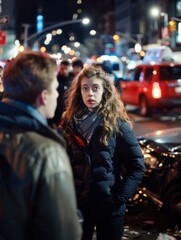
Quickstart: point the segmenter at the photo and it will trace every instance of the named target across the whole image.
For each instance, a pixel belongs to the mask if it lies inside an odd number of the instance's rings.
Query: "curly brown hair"
[[[73,122],[74,115],[80,115],[84,113],[85,109],[85,105],[84,105],[81,93],[81,83],[84,78],[88,78],[92,79],[96,78],[102,81],[103,87],[103,93],[102,100],[97,109],[97,113],[103,116],[102,124],[104,131],[101,141],[107,146],[107,141],[108,137],[112,136],[119,131],[118,123],[122,120],[127,121],[130,125],[132,127],[131,121],[127,113],[125,108],[116,91],[113,84],[106,73],[100,68],[98,68],[93,66],[89,66],[82,69],[78,76],[73,80],[69,89],[66,94],[67,98],[66,103],[66,111],[63,113],[62,122],[69,124]]]

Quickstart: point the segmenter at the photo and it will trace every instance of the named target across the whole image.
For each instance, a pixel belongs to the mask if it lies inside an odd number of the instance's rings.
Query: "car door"
[[[143,67],[141,66],[136,68],[134,74],[132,83],[131,81],[129,85],[127,88],[127,94],[129,98],[128,99],[130,104],[137,105],[139,104],[139,93],[140,83],[143,81],[144,77]]]
[[[121,89],[122,93],[121,94],[121,98],[125,104],[129,103],[130,96],[129,95],[129,89],[131,84],[132,84],[134,77],[134,73],[135,69],[130,69],[128,70],[124,73],[120,83],[121,85]]]
[[[122,89],[122,98],[123,102],[127,104],[138,105],[138,101],[139,85],[141,80],[142,82],[143,76],[143,67],[141,66],[135,68],[131,78],[130,79],[126,79],[126,81],[122,81],[121,85]]]

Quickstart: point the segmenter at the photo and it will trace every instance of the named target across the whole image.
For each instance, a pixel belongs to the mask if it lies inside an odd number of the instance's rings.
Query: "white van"
[[[168,61],[166,62],[171,62],[175,61],[173,59],[173,53],[171,49],[167,46],[156,46],[158,47],[154,47],[147,50],[145,55],[143,59],[143,63],[159,62],[163,62]]]

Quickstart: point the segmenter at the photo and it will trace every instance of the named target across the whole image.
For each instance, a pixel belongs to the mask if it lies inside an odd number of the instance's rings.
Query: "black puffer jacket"
[[[76,190],[79,207],[86,204],[86,203],[91,204],[96,208],[96,212],[98,212],[102,215],[113,213],[120,214],[124,214],[125,206],[126,201],[131,197],[140,183],[144,173],[144,159],[140,147],[134,134],[127,122],[120,122],[120,133],[115,136],[108,139],[108,145],[106,146],[99,141],[102,135],[102,127],[101,125],[97,127],[93,135],[89,144],[87,146],[85,139],[81,138],[78,132],[69,126],[66,126],[65,135],[69,141],[69,153],[72,165]]]
[[[0,102],[0,240],[51,240],[79,240],[81,237],[81,227],[78,221],[76,210],[76,202],[71,169],[65,149],[65,144],[64,140],[53,132],[50,128],[43,124],[27,112],[5,103]]]

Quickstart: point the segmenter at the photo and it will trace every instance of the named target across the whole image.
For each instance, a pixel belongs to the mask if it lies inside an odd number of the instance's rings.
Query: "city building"
[[[28,36],[36,33],[36,18],[41,7],[41,14],[44,20],[44,28],[58,22],[63,22],[68,20],[73,21],[86,17],[90,18],[90,22],[89,26],[83,27],[77,24],[71,24],[62,28],[63,33],[54,37],[51,43],[52,45],[48,50],[58,52],[63,42],[70,42],[70,47],[75,42],[79,42],[81,47],[87,55],[115,54],[119,56],[125,55],[132,48],[138,43],[146,50],[150,45],[166,45],[171,47],[173,51],[178,51],[181,47],[181,0],[130,0],[126,1],[120,0],[83,0],[75,1],[69,0],[60,2],[53,0],[51,5],[40,0],[35,2],[19,0],[0,0],[0,16],[8,16],[8,23],[4,24],[0,24],[0,30],[6,32],[6,45],[0,45],[1,58],[8,58],[13,57],[13,53],[9,51],[16,38],[23,42],[25,38],[26,29]],[[157,9],[158,15],[151,14],[152,8]],[[90,32],[94,30],[95,34],[91,36]],[[43,36],[40,43],[43,43]],[[27,14],[24,14],[25,10]]]
[[[115,0],[115,25],[116,33],[120,36],[119,41],[117,41],[117,48],[118,54],[125,54],[128,50],[130,48],[134,46],[136,42],[140,43],[145,48],[154,44],[162,45],[166,45],[171,47],[173,51],[179,51],[181,44],[181,31],[180,33],[181,25],[181,1],[179,0],[140,0],[131,0],[127,1],[119,0]]]
[[[1,36],[0,49],[0,60],[5,60],[10,59],[16,55],[17,53],[17,49],[16,49],[14,44],[15,42],[15,23],[14,12],[15,0],[1,0],[0,3],[0,16],[3,20],[3,17],[5,17],[7,18],[7,22],[5,23],[3,23],[3,21],[0,24],[0,32]]]
[[[85,44],[90,48],[93,55],[97,55],[106,54],[104,53],[110,54],[114,52],[114,44],[112,36],[115,34],[115,12],[114,1],[110,0],[84,0],[83,3],[83,11],[91,20],[91,27],[96,30],[96,35],[93,37],[87,36],[85,39]]]

